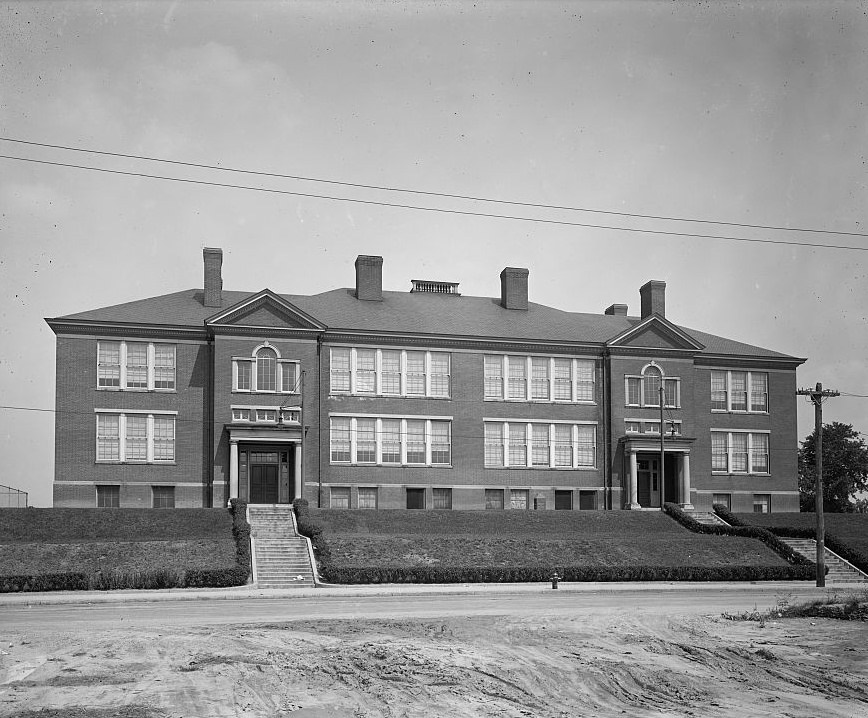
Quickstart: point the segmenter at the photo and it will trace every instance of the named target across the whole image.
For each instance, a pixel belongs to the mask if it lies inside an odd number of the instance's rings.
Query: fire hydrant
[[[552,589],[558,589],[558,582],[560,577],[559,576],[557,572],[555,571],[552,576],[551,578],[552,584]]]

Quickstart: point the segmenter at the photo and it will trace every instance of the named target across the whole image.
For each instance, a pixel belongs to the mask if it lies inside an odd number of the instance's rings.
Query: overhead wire
[[[60,150],[183,166],[217,171],[328,184],[339,186],[390,192],[396,192],[434,197],[519,206],[531,208],[590,213],[633,218],[720,225],[744,228],[790,231],[860,237],[868,237],[868,233],[864,233],[799,227],[787,227],[695,218],[645,214],[562,205],[557,205],[462,194],[430,191],[384,185],[375,185],[300,175],[280,173],[174,160],[149,156],[38,142],[0,136],[0,141]]]
[[[522,216],[432,207],[301,192],[279,189],[150,174],[146,173],[119,170],[0,154],[0,159],[4,159],[104,173],[213,187],[217,187],[351,203],[445,214],[510,220],[560,226],[568,226],[651,235],[753,243],[868,252],[868,247],[790,241],[778,239],[738,237],[723,235],[711,235],[688,232],[678,232],[587,223]]]

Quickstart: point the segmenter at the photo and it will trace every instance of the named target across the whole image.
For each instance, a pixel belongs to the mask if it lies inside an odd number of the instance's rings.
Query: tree
[[[831,513],[849,513],[859,510],[859,501],[855,499],[855,494],[868,490],[868,450],[860,434],[849,424],[834,422],[823,426],[823,491],[824,511]],[[800,506],[802,511],[814,511],[816,478],[815,467],[816,445],[816,430],[803,441],[798,456]]]

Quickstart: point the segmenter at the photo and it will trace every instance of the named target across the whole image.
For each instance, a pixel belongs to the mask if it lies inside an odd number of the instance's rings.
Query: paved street
[[[126,626],[144,627],[263,623],[317,619],[388,618],[506,615],[516,616],[538,613],[569,615],[588,613],[603,615],[624,611],[654,615],[690,614],[707,615],[770,608],[785,599],[791,603],[825,595],[826,591],[801,583],[797,585],[689,586],[613,590],[608,588],[573,590],[568,585],[556,591],[541,586],[511,587],[482,587],[455,594],[419,593],[420,587],[382,587],[365,595],[341,595],[341,589],[308,591],[303,595],[251,596],[242,592],[232,593],[198,594],[195,600],[156,593],[123,597],[101,594],[93,598],[115,598],[119,600],[102,603],[36,603],[41,596],[32,593],[33,603],[26,603],[28,596],[18,594],[19,603],[0,604],[0,626],[35,630],[73,629],[89,626],[96,630]]]

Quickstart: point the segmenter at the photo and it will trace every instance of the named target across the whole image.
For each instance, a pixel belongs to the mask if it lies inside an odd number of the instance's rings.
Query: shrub
[[[55,573],[53,574],[43,574],[27,576],[0,576],[0,592],[26,592],[72,590],[88,590],[88,576],[83,573]]]
[[[298,532],[302,535],[310,539],[315,553],[315,557],[320,567],[320,573],[331,555],[329,546],[323,535],[323,529],[311,516],[308,501],[304,499],[296,499],[293,503],[294,513],[295,511]]]
[[[597,566],[566,566],[557,568],[558,577],[563,581],[580,582],[662,581],[741,581],[764,580],[811,580],[813,567],[801,566],[721,566],[717,567],[695,566],[635,566],[619,567]],[[476,583],[549,582],[555,569],[538,567],[390,567],[375,566],[367,567],[337,567],[326,564],[322,571],[323,578],[329,582],[347,584],[412,583]]]

